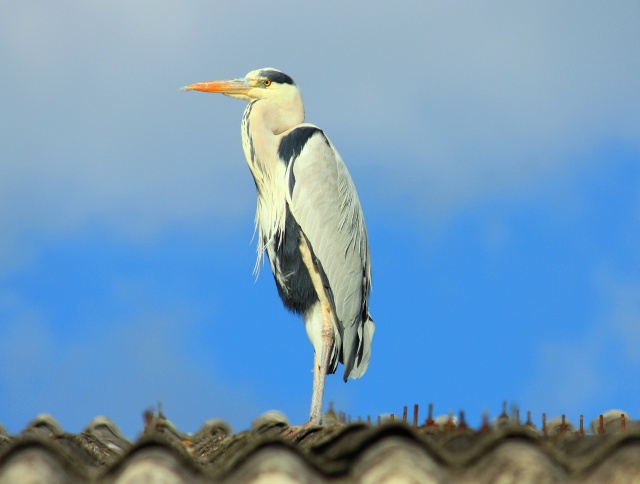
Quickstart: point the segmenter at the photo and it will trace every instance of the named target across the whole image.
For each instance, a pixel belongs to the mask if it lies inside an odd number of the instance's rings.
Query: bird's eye
[[[263,82],[263,84],[265,87],[269,87],[271,85],[272,81],[268,79],[264,79]]]

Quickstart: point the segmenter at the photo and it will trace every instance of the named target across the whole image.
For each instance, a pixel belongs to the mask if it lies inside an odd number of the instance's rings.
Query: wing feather
[[[316,128],[298,153],[293,153],[288,162],[287,176],[288,202],[291,213],[299,224],[326,276],[338,321],[338,332],[342,341],[341,355],[345,368],[345,381],[348,377],[357,378],[363,374],[369,362],[371,340],[374,330],[374,325],[368,311],[368,301],[371,283],[369,246],[363,214],[354,184],[342,159],[322,131]]]

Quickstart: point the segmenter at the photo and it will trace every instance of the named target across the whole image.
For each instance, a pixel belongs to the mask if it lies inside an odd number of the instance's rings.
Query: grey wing
[[[297,156],[289,160],[287,178],[290,210],[309,242],[324,279],[326,288],[332,300],[338,321],[338,331],[341,341],[336,340],[345,367],[344,378],[360,378],[369,364],[371,341],[375,327],[368,311],[368,303],[371,281],[369,248],[364,218],[354,184],[342,159],[321,130],[317,129],[309,138]]]

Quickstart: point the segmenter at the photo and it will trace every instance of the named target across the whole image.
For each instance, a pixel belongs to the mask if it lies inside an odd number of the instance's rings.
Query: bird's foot
[[[311,420],[305,424],[290,426],[285,429],[282,433],[282,436],[286,439],[296,441],[300,441],[310,434],[320,429],[322,425]]]

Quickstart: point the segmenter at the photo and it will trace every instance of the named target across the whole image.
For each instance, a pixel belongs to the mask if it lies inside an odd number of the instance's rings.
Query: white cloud
[[[385,2],[371,3],[365,11],[358,5],[304,5],[289,1],[274,9],[268,4],[232,4],[135,2],[30,4],[12,2],[0,7],[0,52],[8,67],[0,83],[4,93],[0,190],[0,247],[9,248],[0,255],[0,268],[25,257],[23,240],[35,233],[61,237],[97,222],[128,238],[146,237],[180,223],[213,226],[211,219],[250,217],[254,204],[253,186],[243,161],[239,139],[241,103],[219,97],[176,92],[179,85],[208,78],[235,77],[259,66],[274,65],[290,72],[302,87],[310,120],[325,128],[354,170],[381,169],[385,183],[365,188],[395,201],[411,193],[422,210],[447,214],[470,202],[502,190],[517,196],[541,178],[579,168],[578,158],[614,138],[637,146],[640,135],[640,67],[636,61],[637,7],[634,3],[610,5],[588,2],[575,6],[546,2],[517,7],[502,3],[416,3],[390,8]]]
[[[18,432],[38,413],[51,413],[67,431],[79,432],[94,416],[104,414],[115,420],[128,437],[134,438],[142,427],[142,412],[161,401],[166,416],[183,430],[194,431],[209,418],[225,416],[237,432],[259,413],[249,389],[221,381],[212,369],[198,366],[197,359],[187,352],[186,338],[193,329],[194,316],[174,310],[162,312],[156,309],[141,309],[139,314],[119,320],[111,316],[106,319],[95,318],[86,321],[87,335],[62,336],[46,316],[31,309],[29,304],[14,294],[1,294],[0,309],[4,323],[0,331],[0,392],[3,396],[3,422],[11,432]]]
[[[603,355],[597,339],[591,334],[568,341],[559,341],[550,336],[551,342],[545,344],[539,349],[538,366],[533,380],[527,384],[521,401],[528,405],[527,410],[532,409],[536,412],[547,412],[552,416],[557,416],[564,413],[574,416],[589,409],[589,404],[599,396],[606,394],[612,390],[612,386],[608,384],[603,368]]]
[[[546,341],[539,349],[537,367],[533,378],[525,387],[523,401],[540,411],[563,412],[575,416],[579,414],[596,415],[610,409],[596,406],[605,405],[612,407],[626,405],[634,393],[640,373],[640,360],[637,350],[640,344],[640,284],[636,281],[618,277],[609,272],[598,274],[596,281],[599,287],[599,295],[604,301],[605,312],[599,317],[594,318],[595,322],[583,321],[584,332],[576,334],[569,339],[562,340],[553,335],[547,335]]]
[[[604,277],[605,293],[608,297],[610,309],[610,314],[606,321],[607,333],[611,335],[623,349],[624,360],[627,364],[637,366],[640,370],[640,355],[638,351],[640,347],[640,281],[622,280],[607,276]]]
[[[0,79],[3,113],[0,123],[0,277],[15,272],[52,239],[70,240],[92,226],[128,243],[143,242],[184,225],[222,236],[231,224],[252,219],[255,191],[241,153],[239,127],[243,103],[222,97],[177,92],[180,85],[206,79],[237,76],[267,64],[289,72],[302,88],[309,120],[323,127],[359,177],[367,181],[368,198],[390,206],[409,200],[421,225],[432,212],[445,217],[498,192],[507,194],[500,203],[534,191],[541,178],[571,176],[603,145],[613,141],[640,150],[640,65],[637,61],[637,20],[640,7],[634,2],[612,4],[540,2],[515,6],[511,3],[417,2],[391,6],[386,2],[369,2],[366,10],[356,3],[240,3],[123,1],[80,3],[61,0],[54,3],[0,2],[0,56],[6,66]],[[168,415],[189,416],[193,421],[177,422],[182,429],[199,425],[207,416],[234,415],[235,407],[215,408],[232,391],[230,402],[249,400],[244,389],[233,388],[183,355],[179,342],[189,318],[179,311],[162,311],[130,302],[139,311],[120,321],[107,320],[89,348],[79,341],[60,341],[60,329],[32,302],[4,294],[0,309],[9,313],[0,326],[0,357],[13,363],[0,366],[0,384],[12,391],[11,412],[25,422],[41,411],[51,411],[66,426],[82,426],[96,413],[105,413],[127,428],[140,428],[135,416],[161,399]],[[610,314],[569,341],[550,335],[540,350],[537,371],[522,402],[560,401],[568,412],[616,385],[606,380],[602,343],[622,348],[625,364],[637,369],[638,284],[620,281],[603,290],[611,304]],[[508,228],[498,219],[486,222],[484,243],[496,252],[511,239]],[[568,193],[547,191],[550,204],[566,210]],[[70,397],[84,401],[70,409],[67,403]],[[601,160],[596,169],[606,173],[608,160]],[[246,405],[248,418],[256,416],[259,411]],[[544,187],[569,185],[544,180]],[[80,407],[87,415],[71,414]],[[204,388],[195,398],[193,388]]]

